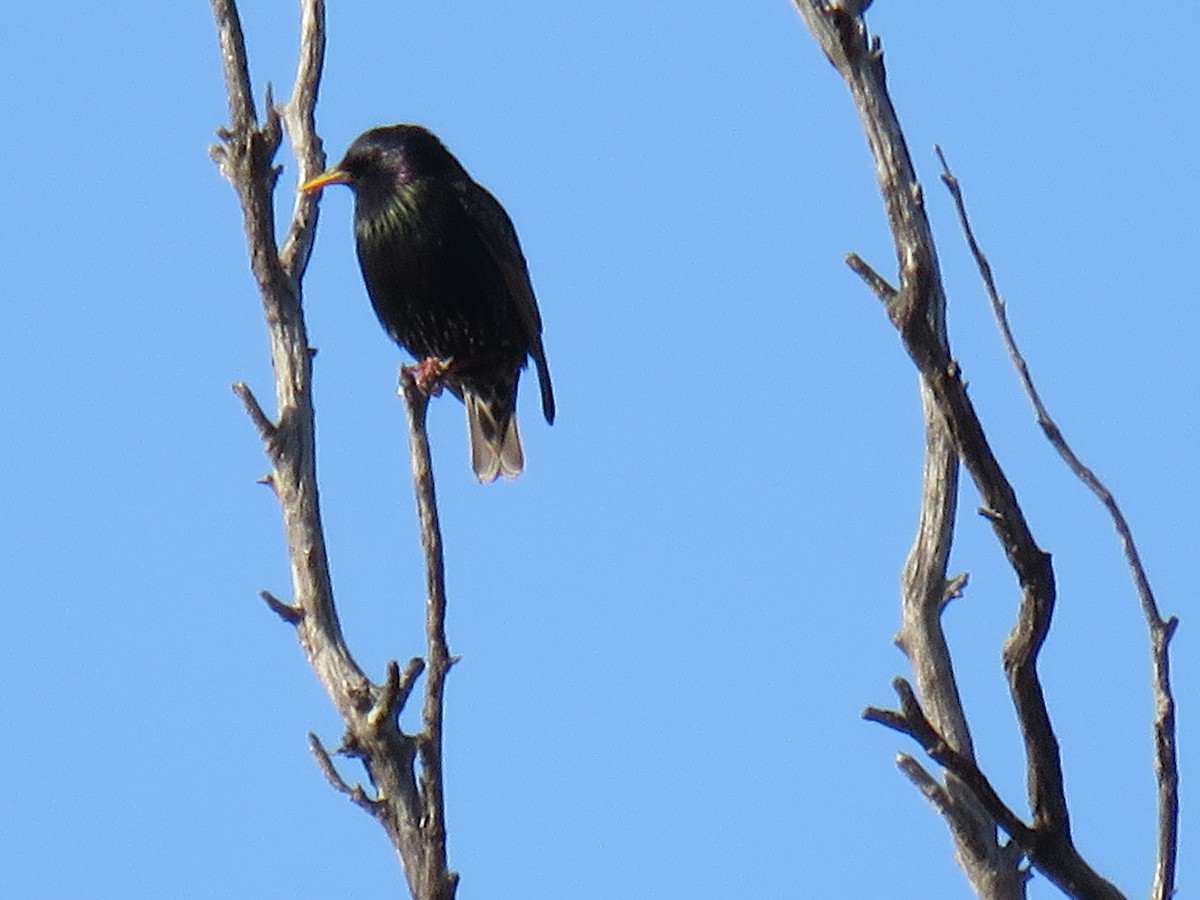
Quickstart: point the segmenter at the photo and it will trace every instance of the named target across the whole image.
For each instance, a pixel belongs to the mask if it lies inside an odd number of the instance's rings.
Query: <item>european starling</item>
[[[355,193],[354,225],[360,266],[376,315],[387,333],[421,363],[433,361],[445,385],[466,404],[473,470],[481,482],[492,482],[501,474],[512,479],[521,473],[525,462],[515,415],[518,378],[530,356],[537,367],[544,417],[552,424],[556,410],[542,340],[542,324],[523,254],[511,219],[493,195],[474,180],[434,134],[419,125],[401,124],[371,129],[357,138],[337,165],[299,187],[312,192],[330,184],[347,184]]]

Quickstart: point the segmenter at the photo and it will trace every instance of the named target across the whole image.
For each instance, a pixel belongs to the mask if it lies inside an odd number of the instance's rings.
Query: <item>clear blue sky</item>
[[[460,898],[966,897],[944,825],[892,765],[908,740],[858,719],[864,705],[892,703],[889,679],[907,669],[895,647],[898,572],[914,530],[922,449],[915,374],[881,308],[840,260],[853,249],[891,276],[895,265],[867,152],[845,89],[788,2],[333,3],[319,123],[333,158],[366,127],[401,120],[427,124],[508,207],[522,238],[542,309],[560,419],[547,429],[528,381],[520,404],[529,468],[518,482],[480,488],[470,474],[462,408],[445,396],[430,415],[449,566],[451,648],[464,657],[449,680],[447,766],[451,863],[463,873]],[[256,598],[260,589],[289,594],[281,528],[260,445],[228,384],[244,378],[268,401],[271,367],[234,196],[205,151],[227,114],[214,28],[207,2],[100,5],[59,1],[8,8],[0,43],[6,145],[0,372],[0,595],[3,601],[0,893],[7,897],[254,898],[399,891],[400,873],[380,828],[326,785],[305,747],[308,729],[336,744],[340,724],[285,627]],[[1107,518],[1042,441],[1006,361],[931,154],[939,142],[957,171],[1036,376],[1069,437],[1125,503],[1165,610],[1183,618],[1174,653],[1187,813],[1197,738],[1197,343],[1197,82],[1187,37],[1200,31],[1195,5],[1168,1],[1130,16],[1126,4],[879,3],[869,19],[885,43],[891,86],[926,187],[951,301],[952,341],[995,446],[1059,575],[1060,606],[1042,664],[1081,851],[1133,897],[1146,894],[1154,843],[1147,637]],[[395,369],[402,357],[373,321],[352,252],[349,192],[328,191],[305,297],[316,362],[321,487],[338,601],[353,649],[371,673],[421,652],[422,577]],[[967,484],[954,566],[973,578],[946,618],[981,761],[1009,802],[1024,813],[1022,753],[998,658],[1018,593]],[[244,3],[256,87],[286,94],[295,68],[295,3]],[[1200,835],[1184,818],[1179,883],[1186,898],[1200,879]],[[296,168],[284,153],[279,201],[289,207]],[[1040,880],[1030,897],[1058,896]]]

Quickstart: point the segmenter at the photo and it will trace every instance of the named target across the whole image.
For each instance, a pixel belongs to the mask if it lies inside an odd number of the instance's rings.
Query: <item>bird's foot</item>
[[[411,366],[405,368],[413,375],[416,385],[429,396],[438,396],[441,392],[445,376],[451,371],[453,364],[453,359],[441,359],[434,357],[429,357]]]

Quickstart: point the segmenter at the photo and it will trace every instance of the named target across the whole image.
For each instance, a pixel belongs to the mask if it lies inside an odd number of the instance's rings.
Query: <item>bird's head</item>
[[[400,124],[376,128],[363,133],[351,144],[342,160],[333,167],[299,186],[301,192],[318,191],[330,184],[347,184],[360,196],[392,194],[424,178],[455,177],[464,172],[461,165],[432,132],[418,125]]]

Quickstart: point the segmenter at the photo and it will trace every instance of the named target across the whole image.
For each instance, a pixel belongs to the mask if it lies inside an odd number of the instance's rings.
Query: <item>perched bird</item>
[[[316,191],[330,184],[347,184],[355,194],[354,224],[358,259],[375,312],[387,333],[421,363],[431,364],[444,384],[466,404],[473,471],[481,482],[520,475],[525,461],[515,414],[518,378],[529,357],[533,358],[539,379],[543,412],[548,423],[554,423],[555,407],[542,339],[542,324],[526,265],[513,224],[501,204],[471,176],[433,133],[418,125],[400,124],[372,129],[356,138],[339,164],[301,185],[300,191]]]

